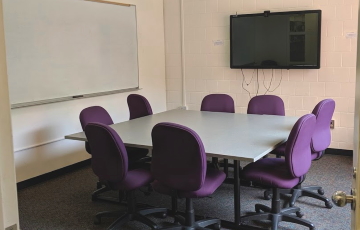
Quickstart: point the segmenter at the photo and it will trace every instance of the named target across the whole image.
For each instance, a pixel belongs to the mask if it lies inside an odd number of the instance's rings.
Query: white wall
[[[166,71],[166,82],[167,104],[167,109],[173,109],[178,107],[183,104],[182,85],[183,85],[182,78],[182,66],[181,57],[182,53],[181,38],[181,27],[180,0],[164,0],[164,11],[165,27],[165,31]]]
[[[9,94],[6,64],[5,47],[4,34],[2,0],[0,3],[0,125],[0,173],[0,229],[4,229],[15,224],[19,225],[18,207],[16,185],[14,161],[12,137],[11,118],[10,111]]]
[[[286,115],[295,115],[299,116],[312,111],[317,102],[325,98],[332,98],[337,102],[334,117],[336,127],[332,132],[332,139],[331,148],[347,149],[352,150],[353,146],[355,91],[355,70],[357,38],[346,38],[346,32],[357,32],[358,4],[357,0],[254,0],[184,0],[185,41],[185,90],[187,105],[190,109],[199,110],[202,98],[206,95],[212,93],[228,93],[234,98],[236,105],[236,112],[245,113],[250,98],[246,91],[241,88],[242,78],[241,70],[229,69],[230,50],[229,45],[229,14],[261,13],[265,10],[276,11],[288,11],[314,9],[322,9],[321,70],[282,70],[283,79],[280,85],[272,94],[278,95],[284,100],[286,108]],[[180,15],[180,0],[165,0],[165,14],[167,105],[168,109],[177,107],[182,104],[181,73],[181,45],[181,37],[177,36],[180,30],[180,18],[173,15]],[[264,78],[261,69],[259,75],[260,85],[259,94],[265,93],[263,82]],[[272,84],[272,90],[279,82],[282,71],[278,70],[275,73],[275,80]],[[256,85],[253,81],[247,88],[253,97],[256,93]],[[272,71],[268,69],[265,73],[265,85],[269,85]],[[245,77],[249,82],[252,75],[253,70],[244,70]],[[220,40],[224,42],[224,46],[214,46],[213,41]]]
[[[16,109],[11,110],[12,116],[13,134],[15,153],[15,159],[17,178],[18,182],[40,175],[89,158],[89,156],[84,150],[84,143],[70,140],[63,140],[64,135],[82,131],[78,117],[81,110],[89,106],[99,105],[105,108],[110,114],[115,122],[127,121],[129,117],[126,98],[129,93],[118,94],[49,104]],[[163,0],[121,0],[122,3],[128,3],[137,5],[139,52],[139,64],[140,86],[143,90],[132,92],[141,94],[148,98],[155,113],[166,110],[165,67],[163,4]],[[40,144],[45,144],[38,147],[28,148]],[[48,141],[57,141],[53,143],[47,144]]]

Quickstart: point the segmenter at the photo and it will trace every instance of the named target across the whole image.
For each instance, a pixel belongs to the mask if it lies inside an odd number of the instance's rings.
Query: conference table
[[[215,157],[227,159],[232,159],[234,162],[234,222],[222,220],[222,226],[234,229],[242,229],[240,221],[240,161],[254,162],[260,159],[266,155],[279,145],[286,141],[290,131],[299,117],[264,115],[255,115],[232,113],[208,112],[176,109],[167,111],[136,119],[111,125],[111,126],[120,136],[126,146],[138,147],[152,149],[151,131],[155,124],[162,122],[170,122],[180,124],[189,127],[198,133],[203,143],[207,157]],[[65,136],[65,139],[87,141],[84,131],[77,133]]]

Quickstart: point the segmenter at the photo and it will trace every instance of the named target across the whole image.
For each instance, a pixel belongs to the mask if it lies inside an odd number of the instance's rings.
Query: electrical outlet
[[[186,110],[188,108],[185,106],[181,106],[177,107],[177,109]]]
[[[335,125],[335,121],[333,120],[331,120],[330,124],[330,128],[333,129],[334,129]]]
[[[17,230],[17,224],[15,224],[6,228],[4,229],[7,230]]]

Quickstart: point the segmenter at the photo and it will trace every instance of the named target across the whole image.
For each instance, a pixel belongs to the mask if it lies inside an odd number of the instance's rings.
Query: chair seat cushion
[[[153,181],[150,171],[149,171],[145,169],[133,169],[135,170],[128,171],[127,174],[126,178],[121,182],[117,183],[110,183],[109,185],[111,189],[115,190],[119,190],[128,191],[136,189],[149,184]]]
[[[292,188],[300,182],[302,178],[296,178],[292,177],[286,164],[285,159],[273,158],[265,158],[252,163],[251,163],[244,167],[241,173],[242,178],[246,180],[253,181],[269,187],[286,188]]]
[[[177,191],[177,195],[182,198],[199,198],[208,196],[214,193],[215,190],[222,184],[226,177],[225,173],[219,170],[215,169],[208,168],[203,186],[198,190],[194,191]],[[169,195],[171,196],[175,194],[175,191],[163,184],[155,180],[152,184],[154,190],[160,193]]]

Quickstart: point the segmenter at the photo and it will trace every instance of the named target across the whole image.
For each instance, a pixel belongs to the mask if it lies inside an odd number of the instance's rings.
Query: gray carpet
[[[95,230],[106,229],[115,219],[103,219],[102,225],[93,225],[94,215],[98,212],[125,208],[114,204],[102,202],[91,202],[90,195],[94,189],[97,180],[89,166],[75,172],[67,174],[52,180],[22,190],[18,192],[20,218],[20,226],[22,230]],[[325,155],[321,160],[313,162],[312,167],[303,185],[317,184],[323,186],[326,197],[331,197],[332,193],[338,190],[349,192],[351,187],[352,173],[352,157],[329,155]],[[302,209],[305,218],[313,222],[318,230],[350,230],[350,207],[339,208],[335,206],[331,209],[326,209],[323,202],[311,198],[301,197],[295,205]],[[194,203],[195,213],[202,216],[211,216],[233,221],[233,186],[224,184],[209,198],[197,199]],[[262,200],[263,190],[249,187],[241,187],[241,215],[254,211],[254,205],[259,202],[270,206],[270,201]],[[145,202],[151,205],[170,208],[170,198],[153,192],[150,196],[145,196],[142,192],[137,192],[138,202]],[[132,222],[121,228],[126,230],[145,229],[151,229],[146,226],[136,222]],[[308,229],[302,226],[281,222],[279,229]],[[164,219],[150,217],[156,222],[162,224],[173,220],[170,216]],[[257,226],[269,227],[268,222],[258,223],[252,223]],[[185,203],[182,199],[179,203],[182,211]],[[118,193],[110,192],[107,195],[116,197]]]

